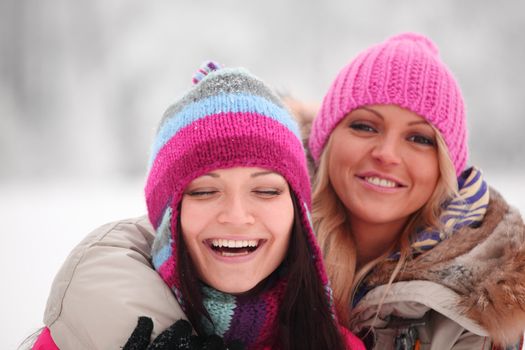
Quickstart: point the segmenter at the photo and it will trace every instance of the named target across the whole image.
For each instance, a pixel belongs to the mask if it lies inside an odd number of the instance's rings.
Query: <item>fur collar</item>
[[[455,291],[460,297],[459,307],[467,317],[475,321],[486,329],[495,342],[502,344],[508,344],[519,338],[525,328],[525,226],[520,214],[516,209],[509,207],[500,194],[491,188],[489,206],[482,224],[478,228],[465,227],[429,251],[422,254],[407,262],[395,281],[426,280],[441,284]],[[396,263],[395,261],[384,261],[364,281],[369,287],[387,284]]]

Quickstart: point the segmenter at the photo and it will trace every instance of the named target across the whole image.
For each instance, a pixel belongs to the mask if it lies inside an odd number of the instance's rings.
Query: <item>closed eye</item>
[[[192,197],[201,198],[214,195],[215,193],[219,193],[218,192],[217,190],[193,190],[185,193],[187,195]]]
[[[270,198],[275,197],[280,195],[284,191],[277,189],[262,189],[258,190],[253,190],[252,192],[258,196],[265,198]]]

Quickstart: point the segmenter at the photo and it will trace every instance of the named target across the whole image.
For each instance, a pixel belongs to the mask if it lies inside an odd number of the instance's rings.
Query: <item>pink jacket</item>
[[[45,327],[43,331],[40,334],[37,340],[33,346],[32,350],[59,350],[59,349],[52,338],[50,333],[49,328]]]

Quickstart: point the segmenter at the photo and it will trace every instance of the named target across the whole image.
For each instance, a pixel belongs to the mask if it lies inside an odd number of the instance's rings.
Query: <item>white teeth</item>
[[[213,239],[211,242],[212,246],[215,247],[241,248],[250,247],[257,247],[258,245],[258,240],[235,240],[217,239]]]
[[[396,187],[396,183],[392,181],[376,177],[366,177],[365,180],[366,181],[377,186],[391,188]]]

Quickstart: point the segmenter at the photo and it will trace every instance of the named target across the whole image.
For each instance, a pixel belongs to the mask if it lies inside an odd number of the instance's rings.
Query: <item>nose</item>
[[[249,201],[241,195],[229,195],[223,203],[223,207],[219,213],[217,219],[219,223],[226,224],[241,225],[252,224],[255,222],[255,218],[250,207]]]
[[[401,146],[398,141],[394,138],[387,135],[377,140],[377,142],[374,146],[371,153],[372,157],[380,163],[384,165],[395,165],[401,163],[402,153]]]

